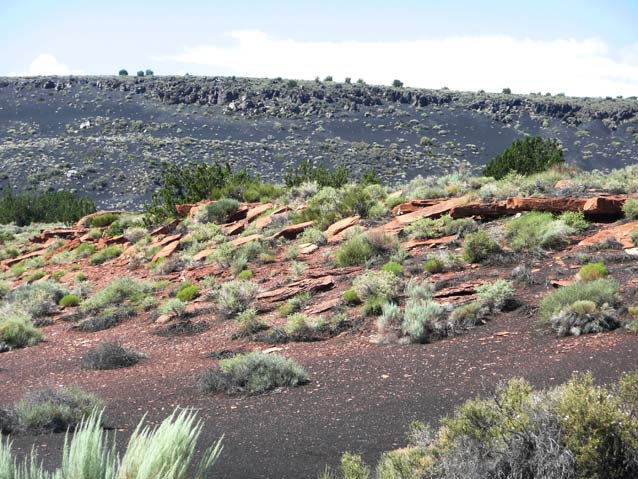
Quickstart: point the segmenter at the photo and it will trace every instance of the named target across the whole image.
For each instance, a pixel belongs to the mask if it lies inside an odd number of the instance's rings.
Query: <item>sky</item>
[[[337,82],[349,77],[373,84],[390,84],[395,78],[412,87],[499,91],[508,86],[515,93],[545,92],[582,96],[638,96],[638,0],[575,1],[431,0],[270,1],[162,0],[0,0],[0,75],[47,75],[116,74],[122,67],[133,73],[148,68],[161,75],[225,75],[311,79],[331,75]]]

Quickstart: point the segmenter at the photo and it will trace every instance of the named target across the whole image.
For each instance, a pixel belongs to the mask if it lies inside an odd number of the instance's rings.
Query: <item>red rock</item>
[[[250,208],[246,216],[246,221],[251,222],[259,216],[267,211],[273,207],[273,203],[268,203],[259,205]]]
[[[182,234],[175,234],[173,235],[169,235],[165,237],[160,240],[153,243],[152,246],[163,246],[176,240],[178,240],[182,238]]]
[[[500,216],[508,214],[505,201],[499,202],[472,202],[467,204],[454,207],[448,212],[453,219],[472,217],[479,217]]]
[[[439,203],[444,200],[436,199],[416,199],[404,202],[392,208],[391,212],[395,215],[401,215],[413,212],[426,207],[432,206]]]
[[[467,204],[470,200],[470,196],[464,196],[462,197],[454,198],[437,203],[437,204],[419,209],[410,213],[398,216],[393,220],[400,224],[407,225],[422,217],[431,218],[437,218],[449,212],[454,208]]]
[[[354,216],[345,218],[336,222],[327,228],[325,232],[328,238],[332,237],[353,226],[359,223],[361,218],[358,214]]]
[[[626,197],[612,196],[599,196],[587,200],[583,208],[585,215],[591,217],[620,218],[624,216],[622,209],[626,200]]]
[[[21,255],[15,258],[6,259],[0,263],[4,267],[8,268],[26,259],[44,255],[49,251],[45,248],[26,253]]]
[[[446,244],[450,243],[456,240],[456,235],[450,235],[439,238],[435,238],[418,240],[410,240],[402,243],[402,248],[408,251],[420,247],[431,247],[439,245]]]
[[[245,230],[247,224],[247,220],[241,220],[224,226],[222,229],[223,233],[228,236],[234,236],[241,233]]]
[[[433,295],[434,298],[446,298],[462,296],[472,295],[476,293],[476,288],[484,283],[484,281],[478,280],[474,280],[468,282],[446,288],[436,291]]]
[[[622,244],[624,248],[633,248],[634,246],[631,236],[634,231],[638,232],[638,221],[634,221],[628,223],[607,227],[588,237],[579,242],[577,246],[584,247],[591,246],[611,238],[615,239]]]
[[[229,242],[231,244],[236,247],[237,247],[250,242],[256,240],[263,238],[263,235],[259,234],[252,234],[254,235],[250,235],[242,237],[237,238]]]
[[[119,236],[109,237],[105,239],[105,243],[108,245],[119,244],[124,244],[128,242],[128,240],[122,235],[117,235]]]
[[[306,228],[311,227],[314,223],[314,221],[310,221],[292,225],[290,225],[283,228],[278,232],[274,234],[271,238],[276,238],[283,237],[287,239],[293,239],[303,232]]]
[[[194,255],[191,259],[194,261],[199,261],[204,259],[211,255],[211,254],[215,252],[216,248],[207,248],[205,249],[200,251]]]
[[[579,198],[531,197],[513,197],[506,200],[506,209],[511,213],[527,211],[538,211],[558,213],[566,211],[582,211],[588,199],[584,198]]]
[[[150,233],[152,237],[154,237],[171,233],[179,223],[179,219],[176,219],[164,225],[160,226],[155,229]]]
[[[84,228],[56,228],[58,229],[44,230],[37,236],[33,237],[30,241],[33,243],[44,243],[53,238],[60,238],[71,239],[76,238],[86,233],[88,231]]]
[[[302,254],[310,254],[314,252],[320,247],[315,244],[311,243],[305,243],[299,245],[299,253]]]
[[[179,249],[181,241],[177,240],[172,242],[168,243],[158,252],[155,255],[152,259],[152,263],[153,262],[161,258],[166,258],[170,256]]]
[[[295,281],[282,287],[259,293],[256,299],[269,303],[284,301],[300,293],[308,292],[311,293],[315,293],[328,290],[334,287],[334,279],[330,276],[326,276],[319,278],[307,278]]]
[[[358,225],[353,225],[343,230],[339,233],[335,235],[328,238],[328,243],[332,244],[340,242],[347,238],[353,230],[357,230],[362,232],[367,229]]]

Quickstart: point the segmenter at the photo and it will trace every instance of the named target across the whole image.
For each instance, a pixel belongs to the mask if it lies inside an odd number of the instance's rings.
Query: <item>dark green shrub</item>
[[[343,242],[336,252],[336,264],[341,267],[363,264],[374,255],[374,250],[371,245],[366,236],[358,234]]]
[[[489,259],[491,255],[499,252],[500,248],[496,242],[491,239],[485,231],[481,230],[473,234],[468,235],[465,239],[463,247],[463,255],[465,260],[471,263],[479,263]]]
[[[317,182],[320,187],[329,187],[339,188],[345,185],[348,181],[349,173],[347,168],[343,166],[339,166],[333,171],[320,164],[316,165],[309,160],[303,160],[296,168],[284,174],[284,181],[288,187],[298,186],[305,182]]]
[[[0,197],[0,224],[14,223],[19,226],[24,226],[35,222],[48,223],[62,222],[68,224],[74,223],[87,214],[95,212],[95,205],[92,200],[86,197],[81,197],[68,192],[49,192],[38,194],[26,193],[15,195],[9,192]]]
[[[403,87],[403,82],[397,79],[396,79],[392,81],[392,86],[396,88],[400,88]]]
[[[572,228],[578,232],[582,232],[586,231],[592,227],[591,223],[585,219],[584,213],[581,211],[565,211],[558,216],[558,219],[564,222],[568,226]]]
[[[128,76],[128,71],[125,69],[121,69],[118,71],[118,75],[121,76]]]
[[[376,296],[371,296],[366,299],[363,305],[363,311],[366,316],[378,316],[382,314],[384,306],[387,302],[385,298]]]
[[[541,137],[528,137],[522,139],[518,139],[500,155],[497,156],[487,163],[483,171],[483,176],[493,177],[497,179],[501,179],[511,172],[515,172],[524,175],[528,175],[544,171],[555,165],[564,164],[563,150],[559,142],[554,139],[545,139]]]
[[[202,200],[229,197],[240,200],[247,200],[244,195],[248,191],[253,201],[255,195],[259,195],[261,199],[269,194],[278,196],[282,194],[282,189],[275,186],[265,184],[252,177],[244,170],[233,172],[228,164],[223,166],[218,163],[212,165],[193,163],[179,165],[164,163],[162,176],[159,190],[153,194],[151,202],[145,209],[145,219],[148,223],[155,224],[176,216],[175,205],[185,203],[195,203]]]
[[[219,369],[210,369],[202,375],[199,382],[201,388],[206,392],[218,392],[239,393],[251,395],[262,393],[278,387],[289,387],[301,385],[308,381],[308,376],[305,370],[299,364],[292,360],[275,354],[265,354],[261,352],[254,352],[244,355],[239,355],[232,358],[224,359],[219,362]]]

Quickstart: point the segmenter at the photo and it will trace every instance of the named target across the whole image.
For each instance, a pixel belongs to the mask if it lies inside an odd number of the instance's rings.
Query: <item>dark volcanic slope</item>
[[[72,189],[91,195],[102,206],[137,207],[147,199],[156,187],[162,161],[181,163],[188,161],[223,161],[261,175],[264,179],[279,180],[286,166],[308,158],[328,164],[347,164],[355,174],[373,167],[390,182],[399,182],[416,176],[455,171],[460,167],[477,168],[525,133],[559,138],[567,149],[568,161],[587,170],[619,167],[638,160],[638,101],[634,99],[594,99],[451,92],[324,82],[292,82],[281,80],[184,77],[127,78],[98,77],[64,78],[0,78],[0,187]]]

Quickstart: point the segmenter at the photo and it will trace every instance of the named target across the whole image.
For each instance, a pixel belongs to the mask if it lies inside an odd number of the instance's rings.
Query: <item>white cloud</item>
[[[432,88],[448,87],[453,89],[498,91],[507,86],[515,92],[526,93],[540,91],[584,96],[633,95],[638,94],[638,62],[633,47],[613,53],[606,43],[597,39],[576,40],[568,39],[541,41],[502,36],[458,37],[392,42],[310,42],[275,38],[257,30],[231,31],[232,45],[206,45],[184,48],[183,53],[161,59],[192,65],[210,67],[209,74],[233,74],[245,76],[309,79],[331,75],[338,81],[346,77],[363,78],[367,83],[390,84],[396,77],[408,86]]]
[[[28,71],[19,73],[12,72],[8,76],[35,76],[58,75],[62,76],[69,75],[82,75],[85,73],[81,70],[73,70],[68,68],[67,65],[60,63],[52,54],[40,54],[33,60],[29,66]]]

